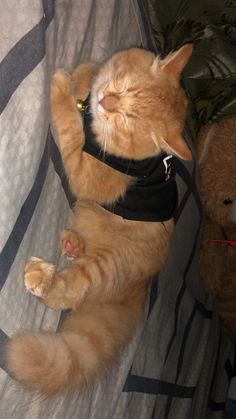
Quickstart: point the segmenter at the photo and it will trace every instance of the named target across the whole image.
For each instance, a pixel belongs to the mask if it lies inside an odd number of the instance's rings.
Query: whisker
[[[112,143],[111,136],[108,137],[109,141],[109,148],[111,145],[111,141]]]
[[[151,138],[158,152],[160,151],[160,146],[156,137],[153,132],[152,134],[151,132]]]
[[[107,145],[110,145],[111,141],[111,139],[110,135],[107,134],[109,134],[109,130],[107,125],[104,125],[103,128],[102,140],[103,142],[103,154],[102,158],[104,162],[105,160],[105,159],[107,151]]]
[[[107,146],[107,142],[105,132],[104,134],[105,128],[103,128],[103,138],[102,136],[103,144],[103,148],[102,152],[103,150],[102,160],[105,161],[106,150]]]
[[[124,113],[122,112],[118,112],[118,113],[123,119],[124,124],[127,125],[127,119]]]

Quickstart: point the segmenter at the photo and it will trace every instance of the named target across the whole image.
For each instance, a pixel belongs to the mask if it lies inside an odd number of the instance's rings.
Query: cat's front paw
[[[71,75],[63,70],[57,70],[54,74],[52,78],[51,87],[51,103],[53,103],[59,99],[66,97],[71,96],[72,92],[72,90]]]
[[[52,280],[55,272],[55,266],[40,258],[32,257],[26,265],[24,272],[24,283],[27,291],[38,297],[45,297],[49,291],[51,287]]]

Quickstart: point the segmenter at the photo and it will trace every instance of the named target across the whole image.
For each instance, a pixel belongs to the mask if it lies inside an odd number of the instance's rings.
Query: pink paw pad
[[[80,253],[80,249],[79,245],[77,245],[73,247],[72,243],[68,240],[67,239],[63,239],[61,242],[61,246],[63,254],[64,254],[68,255],[66,256],[73,259],[79,257]]]

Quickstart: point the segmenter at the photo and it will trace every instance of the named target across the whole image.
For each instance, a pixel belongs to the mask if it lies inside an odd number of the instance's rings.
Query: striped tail
[[[85,386],[94,378],[99,378],[117,357],[124,346],[131,338],[141,314],[141,307],[128,306],[117,304],[109,304],[94,305],[85,303],[76,311],[72,312],[65,320],[61,329],[58,333],[43,332],[35,334],[26,333],[14,336],[7,345],[7,363],[10,374],[29,388],[37,390],[49,397],[64,390],[75,388],[79,389]]]

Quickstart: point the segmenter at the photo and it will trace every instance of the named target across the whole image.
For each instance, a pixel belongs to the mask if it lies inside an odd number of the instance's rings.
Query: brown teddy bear
[[[220,315],[228,328],[236,335],[236,117],[229,117],[203,127],[197,139],[196,150],[199,167],[200,190],[204,213],[203,235],[200,253],[200,272],[207,291],[215,297],[217,301]]]

